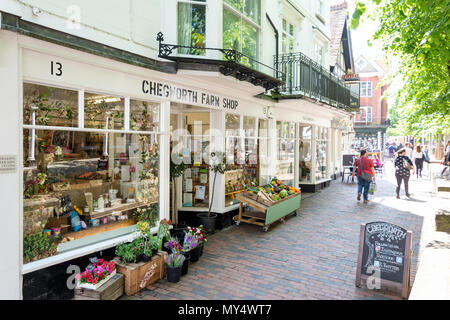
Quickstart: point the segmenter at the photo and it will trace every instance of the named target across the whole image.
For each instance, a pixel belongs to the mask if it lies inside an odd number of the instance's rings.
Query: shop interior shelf
[[[136,209],[142,207],[148,206],[152,204],[158,203],[158,201],[153,201],[155,202],[139,203],[127,203],[112,207],[108,208],[101,212],[97,212],[95,211],[90,214],[90,218],[93,219],[101,218],[103,217],[110,216],[113,212],[118,211],[122,212]]]

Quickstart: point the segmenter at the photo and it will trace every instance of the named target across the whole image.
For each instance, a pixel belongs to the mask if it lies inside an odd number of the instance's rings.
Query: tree
[[[377,6],[374,15],[379,20],[379,26],[373,38],[380,40],[387,55],[391,57],[397,57],[399,61],[399,68],[395,71],[404,84],[397,92],[395,98],[397,103],[399,119],[398,123],[402,126],[411,134],[420,135],[425,131],[432,131],[436,133],[448,132],[450,127],[450,48],[448,36],[450,27],[450,1],[444,0],[371,0]],[[367,12],[366,3],[361,1],[356,4],[351,23],[352,28],[357,28],[360,20]]]

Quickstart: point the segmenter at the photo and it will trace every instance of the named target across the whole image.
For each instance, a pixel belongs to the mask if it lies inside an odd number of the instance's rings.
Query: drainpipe
[[[266,12],[266,16],[269,22],[273,29],[275,34],[276,46],[276,55],[275,53],[276,59],[276,63],[275,68],[277,72],[277,79],[278,77],[278,67],[279,49],[279,45],[278,47],[279,39],[279,33],[272,21],[267,13]]]

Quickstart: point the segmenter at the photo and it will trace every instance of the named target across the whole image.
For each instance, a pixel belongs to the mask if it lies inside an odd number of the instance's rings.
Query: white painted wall
[[[0,234],[0,299],[21,299],[20,273],[22,257],[21,252],[22,241],[21,237],[22,221],[19,213],[22,205],[22,187],[20,183],[22,176],[21,171],[20,155],[22,148],[22,135],[19,124],[22,117],[17,106],[21,105],[21,98],[19,93],[20,83],[20,75],[19,64],[20,54],[16,39],[18,34],[10,32],[0,32],[0,82],[0,94],[1,98],[0,117],[0,155],[11,155],[17,157],[17,165],[15,173],[0,173],[0,188],[1,218],[2,226]]]

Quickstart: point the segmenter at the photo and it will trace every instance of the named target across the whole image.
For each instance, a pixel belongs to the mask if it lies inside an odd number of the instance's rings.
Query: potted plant
[[[199,220],[201,225],[205,226],[206,231],[210,232],[214,231],[216,220],[218,215],[211,213],[212,203],[213,205],[216,178],[218,173],[222,174],[226,171],[225,164],[226,160],[225,155],[221,152],[211,152],[210,156],[209,167],[214,174],[213,184],[211,198],[207,214],[203,213],[196,214]]]
[[[127,243],[123,243],[118,245],[115,252],[122,262],[127,263],[137,263],[141,261],[142,260],[142,256],[144,244],[145,240],[142,238],[138,238],[131,242]]]
[[[169,241],[171,236],[170,235],[169,228],[172,223],[171,220],[162,219],[160,222],[158,230],[157,238],[158,242],[158,250],[162,250],[164,241]]]
[[[50,237],[46,234],[40,231],[30,234],[24,236],[23,243],[23,257],[24,263],[26,263],[51,256],[57,253],[57,248],[55,243],[56,237]]]
[[[170,254],[165,257],[165,261],[167,273],[167,281],[172,283],[176,283],[180,280],[181,274],[181,269],[183,264],[185,260],[185,256],[180,253],[173,253],[171,254]]]
[[[80,288],[85,288],[95,290],[106,282],[116,274],[116,268],[114,260],[109,262],[102,259],[97,259],[96,257],[90,259],[90,264],[86,268],[84,272],[79,274],[75,275],[77,282],[77,286]]]

